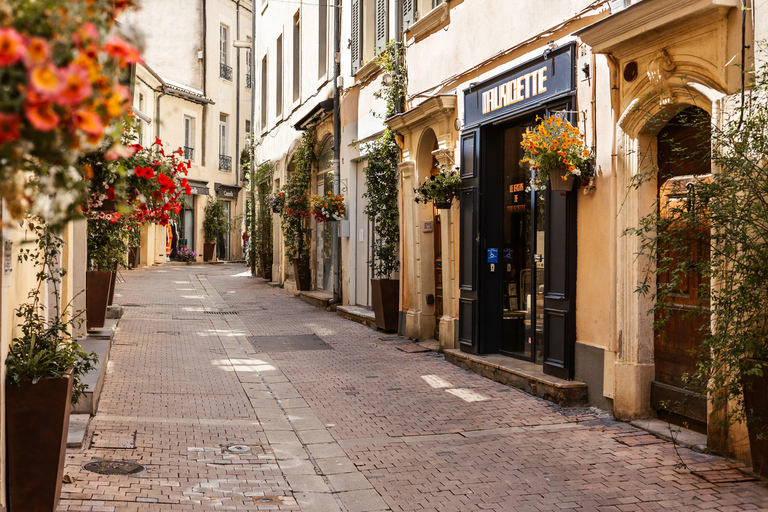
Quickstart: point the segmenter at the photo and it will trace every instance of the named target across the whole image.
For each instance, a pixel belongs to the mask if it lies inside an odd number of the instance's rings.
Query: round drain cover
[[[134,462],[105,460],[103,461],[99,461],[87,463],[83,466],[85,470],[99,474],[106,475],[129,475],[138,473],[144,470],[144,467]]]
[[[240,453],[247,452],[251,450],[251,447],[244,445],[232,445],[227,447],[228,451],[236,453]]]

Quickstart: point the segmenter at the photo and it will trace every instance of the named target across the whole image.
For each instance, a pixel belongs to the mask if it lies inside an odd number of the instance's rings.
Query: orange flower
[[[38,93],[44,98],[51,98],[57,95],[61,90],[63,86],[63,82],[59,76],[58,70],[52,63],[45,66],[34,68],[29,74],[29,81],[30,87]]]
[[[14,114],[10,114],[0,113],[0,144],[19,139],[20,135],[19,131],[20,119],[18,115]]]
[[[107,53],[118,60],[123,68],[127,64],[133,64],[138,63],[141,59],[139,51],[121,38],[114,36],[105,44],[104,49]]]
[[[582,156],[586,158],[587,157],[589,156],[589,152],[588,150],[584,150],[582,154]]]
[[[31,68],[44,65],[50,58],[51,51],[49,43],[45,39],[38,37],[34,37],[29,40],[25,57],[25,65],[29,68]]]
[[[93,89],[90,82],[87,70],[81,66],[75,64],[71,64],[62,70],[62,77],[65,84],[63,89],[55,99],[56,102],[64,105],[76,105],[92,94]]]
[[[25,103],[25,116],[35,129],[46,132],[54,129],[58,125],[60,118],[53,109],[53,105],[49,102],[40,102],[36,103]]]
[[[95,113],[84,108],[80,108],[74,112],[74,124],[76,128],[90,135],[101,135],[104,129],[103,125],[99,116]]]
[[[26,50],[22,36],[13,28],[8,27],[6,28],[0,28],[0,66],[8,66],[17,62],[24,57]]]

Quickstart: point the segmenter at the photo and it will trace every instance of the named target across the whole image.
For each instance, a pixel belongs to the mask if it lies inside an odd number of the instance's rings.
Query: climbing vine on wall
[[[310,255],[309,222],[310,207],[309,196],[309,189],[312,173],[312,165],[316,161],[315,150],[317,141],[315,129],[308,129],[303,135],[301,144],[295,153],[293,160],[295,167],[294,172],[288,177],[288,181],[282,190],[285,195],[285,203],[281,220],[281,224],[288,258],[308,260]]]

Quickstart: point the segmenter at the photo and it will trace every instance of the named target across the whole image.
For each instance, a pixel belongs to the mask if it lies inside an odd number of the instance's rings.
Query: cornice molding
[[[452,116],[455,111],[457,103],[457,98],[455,94],[450,95],[441,95],[431,97],[420,104],[416,107],[406,112],[393,117],[385,122],[395,131],[405,131],[412,130],[420,125],[428,123],[437,117],[442,116],[448,117]]]
[[[450,22],[450,8],[448,2],[444,1],[425,15],[419,20],[409,27],[405,34],[406,41],[412,38],[418,40],[423,38],[435,29],[444,23]]]

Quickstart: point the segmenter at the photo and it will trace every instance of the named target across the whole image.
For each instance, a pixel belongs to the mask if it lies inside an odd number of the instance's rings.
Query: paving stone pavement
[[[83,449],[68,450],[65,472],[77,480],[64,486],[59,511],[293,510],[306,512],[429,511],[631,511],[768,510],[768,487],[764,481],[711,483],[744,478],[741,464],[679,448],[592,409],[564,409],[451,365],[437,353],[408,353],[395,349],[403,341],[301,302],[288,292],[248,276],[242,264],[165,266],[122,272],[127,281],[117,288],[116,301],[126,308],[114,341],[98,413],[91,421]],[[313,334],[323,341],[308,347],[286,339],[283,351],[260,352],[248,337]],[[101,475],[82,469],[88,461],[135,461],[147,469],[129,476]]]

